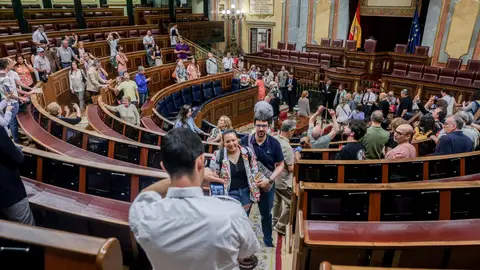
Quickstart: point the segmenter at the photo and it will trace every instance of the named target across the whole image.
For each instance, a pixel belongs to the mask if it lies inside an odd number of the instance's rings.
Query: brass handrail
[[[197,59],[203,59],[208,58],[208,53],[211,52],[203,48],[197,44],[184,37],[183,36],[183,40],[190,46],[194,47],[195,49],[195,55]],[[222,59],[220,58],[212,52],[212,53],[217,61],[218,70],[219,72],[223,72],[224,70],[223,71]]]

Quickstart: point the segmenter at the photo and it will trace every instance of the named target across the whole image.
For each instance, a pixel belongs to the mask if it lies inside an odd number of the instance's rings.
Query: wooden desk
[[[28,248],[28,252],[3,250],[0,254],[0,258],[2,258],[2,266],[6,269],[34,269],[57,270],[115,270],[122,269],[123,265],[120,244],[118,240],[114,238],[107,239],[81,235],[67,232],[25,225],[18,223],[2,220],[0,220],[0,246],[4,247],[19,248]]]
[[[360,69],[350,68],[346,68],[348,69],[342,68],[333,67],[325,70],[325,77],[334,81],[340,84],[344,84],[345,88],[355,92],[358,88],[360,84],[360,81],[366,78],[366,72]]]

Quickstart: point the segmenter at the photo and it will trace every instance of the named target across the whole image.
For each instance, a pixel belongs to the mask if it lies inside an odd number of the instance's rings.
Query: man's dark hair
[[[437,113],[439,120],[439,121],[444,122],[445,118],[446,118],[446,114],[447,114],[446,110],[447,109],[441,108],[440,109]]]
[[[0,70],[2,70],[8,67],[9,63],[8,59],[7,59],[3,58],[5,59],[0,59]]]
[[[256,121],[265,121],[269,123],[267,124],[270,124],[271,118],[268,114],[262,111],[258,111],[260,112],[255,113],[253,122],[254,122],[255,125],[256,123]]]
[[[358,141],[359,140],[366,134],[367,130],[367,126],[365,122],[360,120],[353,120],[351,122],[350,120],[349,126],[350,130],[354,133],[354,139]]]
[[[47,44],[48,43],[47,40],[46,40],[43,39],[38,42],[41,44]]]
[[[204,147],[200,138],[198,135],[188,128],[176,128],[171,130],[162,138],[161,149],[163,160],[163,165],[172,178],[177,178],[186,175],[190,175],[193,173],[195,166],[195,162],[198,157],[204,153]]]
[[[150,49],[154,47],[153,45],[149,44],[147,45],[147,49]]]

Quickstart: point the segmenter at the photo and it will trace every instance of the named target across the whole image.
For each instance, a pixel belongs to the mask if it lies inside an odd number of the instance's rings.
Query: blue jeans
[[[141,108],[145,103],[147,100],[148,96],[148,92],[140,93],[139,91],[139,107]]]
[[[61,65],[62,69],[71,67],[72,63],[70,62],[62,62]]]
[[[252,203],[252,201],[250,199],[250,191],[248,187],[244,187],[246,188],[241,188],[230,190],[229,189],[228,195],[233,198],[237,200],[244,206]]]
[[[124,73],[128,71],[118,71],[118,75],[121,77],[123,77]]]
[[[16,116],[18,114],[19,110],[19,104],[18,102],[11,103],[12,107],[13,106],[12,112],[11,110],[12,116],[9,126],[10,124],[10,130],[15,143],[19,143],[18,126],[18,122]]]
[[[262,192],[260,196],[260,200],[258,204],[261,216],[261,220],[262,230],[264,237],[264,242],[273,242],[272,231],[272,211],[275,193],[275,184],[273,184],[271,190],[267,192]]]

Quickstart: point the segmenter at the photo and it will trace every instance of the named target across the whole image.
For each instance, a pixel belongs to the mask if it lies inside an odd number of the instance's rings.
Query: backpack
[[[117,54],[113,55],[115,56],[110,57],[109,61],[113,68],[117,69],[118,68],[118,64],[116,58]]]

